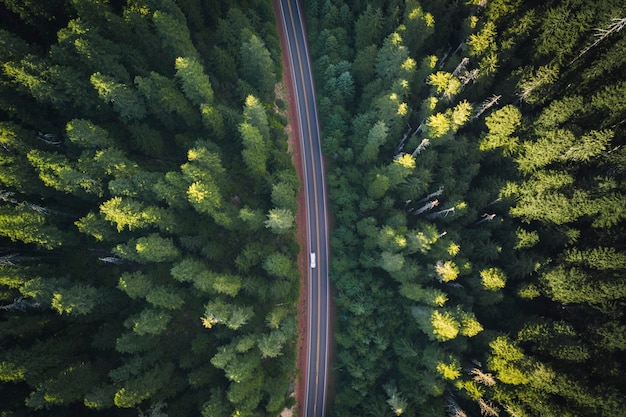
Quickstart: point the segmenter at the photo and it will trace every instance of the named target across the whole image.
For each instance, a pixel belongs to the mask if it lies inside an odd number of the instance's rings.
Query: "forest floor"
[[[281,413],[281,417],[302,416],[301,411],[305,398],[305,388],[308,345],[308,335],[307,331],[308,315],[308,242],[305,191],[303,184],[297,197],[298,211],[296,216],[297,232],[297,238],[300,249],[298,257],[298,266],[300,274],[300,291],[298,305],[297,375],[296,375],[294,395],[296,399],[296,404],[293,409],[286,409]],[[282,112],[288,119],[288,124],[285,129],[288,136],[289,149],[301,183],[304,184],[304,175],[300,133],[298,127],[299,121],[295,99],[293,81],[288,56],[286,52],[287,42],[280,19],[279,0],[273,0],[272,4],[276,18],[281,47],[281,56],[283,72],[282,83],[277,84],[275,93],[277,98],[282,100],[287,106],[287,110]],[[335,309],[331,296],[330,305],[330,324],[329,333],[331,336],[335,319]],[[332,375],[329,371],[327,380],[328,384],[327,398],[331,400],[334,392]],[[334,345],[331,341],[328,362],[331,363],[334,356]]]

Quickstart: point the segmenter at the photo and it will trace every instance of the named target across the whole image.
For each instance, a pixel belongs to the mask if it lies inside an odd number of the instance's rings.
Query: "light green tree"
[[[166,125],[170,129],[176,126],[176,119],[171,116],[176,115],[189,127],[192,128],[198,127],[199,123],[198,111],[195,111],[185,96],[180,90],[174,81],[153,71],[146,76],[139,76],[135,77],[134,82],[138,90],[143,96],[151,113],[162,123]]]
[[[182,90],[187,98],[196,106],[200,106],[204,104],[210,105],[214,105],[214,93],[208,76],[205,72],[201,62],[194,58],[178,56],[175,61],[176,75],[180,82]]]
[[[83,315],[91,313],[91,312],[98,302],[99,295],[97,289],[89,285],[78,284],[67,288],[58,288],[56,292],[53,295],[51,304],[52,308],[60,314],[77,315]]]
[[[265,269],[267,273],[278,278],[293,279],[297,274],[292,261],[289,257],[283,254],[278,252],[274,252],[267,257],[263,264],[263,268]]]
[[[258,129],[262,136],[264,142],[270,141],[270,132],[268,119],[266,111],[262,104],[256,97],[250,95],[246,97],[244,105],[243,112],[244,120]]]
[[[277,234],[284,234],[292,228],[295,219],[293,214],[294,213],[287,209],[273,208],[275,209],[270,209],[267,215],[267,219],[265,222],[265,227],[269,229],[273,232]]]
[[[479,146],[481,150],[487,150],[494,149],[502,147],[508,154],[516,150],[519,139],[513,135],[521,124],[522,115],[517,107],[510,105],[497,110],[485,118],[488,131],[487,135],[482,139]]]
[[[23,210],[18,207],[4,205],[0,207],[0,235],[7,237],[14,242],[22,242],[28,244],[34,244],[43,248],[50,249],[56,248],[61,246],[65,237],[61,231],[51,224],[47,224],[46,218],[43,214],[33,211]]]
[[[129,240],[127,243],[117,245],[113,250],[114,253],[124,259],[141,263],[158,262],[156,263],[174,261],[180,254],[180,252],[171,239],[162,237],[157,234],[150,234],[150,235]]]
[[[369,130],[363,151],[361,157],[362,160],[366,162],[372,162],[377,159],[380,146],[384,144],[387,140],[389,130],[384,121],[379,121]]]
[[[120,82],[109,76],[97,72],[91,75],[90,80],[92,85],[95,89],[102,100],[106,103],[110,103],[115,111],[126,121],[143,119],[146,115],[146,110],[145,105],[141,97],[135,89],[131,86]]]
[[[139,335],[157,335],[162,333],[166,330],[171,318],[171,314],[162,309],[147,308],[137,315],[132,316],[124,322],[126,327],[131,329]]]
[[[268,151],[262,135],[258,128],[247,122],[245,122],[239,125],[239,132],[242,138],[243,146],[242,154],[244,162],[254,175],[256,177],[264,177],[267,173],[267,163]]]
[[[496,291],[501,289],[505,287],[507,279],[506,276],[502,270],[498,268],[493,267],[486,269],[480,271],[480,275],[482,284],[485,289],[491,291]]]
[[[161,10],[156,10],[153,14],[152,18],[158,35],[164,48],[168,53],[173,61],[176,57],[199,58],[198,53],[192,42],[190,33],[184,16],[177,6],[173,6],[176,10],[171,9],[167,11]]]
[[[85,148],[105,148],[110,146],[114,143],[109,136],[109,133],[103,128],[92,123],[91,121],[82,119],[74,119],[66,124],[66,131],[68,139],[73,143]]]

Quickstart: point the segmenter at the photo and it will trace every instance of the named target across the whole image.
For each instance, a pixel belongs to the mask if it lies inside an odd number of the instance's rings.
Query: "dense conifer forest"
[[[624,366],[626,279],[625,223],[626,211],[626,29],[626,9],[623,1],[417,0],[326,1],[305,0],[329,181],[331,213],[335,215],[331,263],[338,315],[335,336],[337,357],[334,367],[336,395],[330,416],[615,416],[626,411]]]
[[[617,416],[626,409],[626,317],[626,142],[626,8],[621,0],[524,1],[520,0],[304,0],[324,139],[333,229],[331,261],[336,307],[333,417],[452,416]],[[282,73],[274,16],[268,1],[136,0],[0,1],[0,416],[274,416],[294,402],[289,396],[295,372],[296,304],[299,288],[294,220],[299,184],[285,140],[284,103],[274,88]]]
[[[0,416],[275,416],[294,401],[289,396],[295,373],[296,305],[299,289],[294,218],[299,182],[286,144],[284,103],[275,97],[275,84],[281,77],[279,44],[272,7],[267,1],[80,0],[0,1],[0,346]]]

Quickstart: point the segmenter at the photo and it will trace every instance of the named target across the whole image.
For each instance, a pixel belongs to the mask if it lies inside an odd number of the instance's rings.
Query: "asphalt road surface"
[[[325,415],[326,387],[327,382],[329,285],[328,274],[328,245],[325,183],[318,122],[312,74],[306,37],[301,10],[297,0],[280,0],[280,8],[282,23],[284,27],[288,45],[288,53],[292,75],[302,149],[305,182],[309,248],[309,255],[308,344],[307,363],[303,417],[321,417]]]

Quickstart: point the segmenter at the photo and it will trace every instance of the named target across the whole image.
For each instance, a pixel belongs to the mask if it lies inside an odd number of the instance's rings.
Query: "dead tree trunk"
[[[423,213],[426,211],[430,210],[437,206],[439,203],[439,201],[437,200],[433,200],[428,203],[415,211],[413,214],[415,216]]]
[[[586,53],[612,34],[620,31],[626,24],[626,17],[622,18],[613,18],[605,29],[597,28],[595,35],[598,39],[580,52],[578,56],[571,61],[568,65],[571,65]]]
[[[493,96],[483,102],[478,108],[473,115],[471,120],[475,120],[476,119],[487,110],[497,103],[502,96],[500,95],[493,95]]]
[[[425,138],[424,138],[419,145],[414,151],[412,154],[413,159],[414,158],[424,150],[427,148],[430,143],[429,139]]]
[[[407,129],[399,143],[394,152],[394,155],[397,156],[401,152],[405,145],[409,137],[412,128],[409,124]]]
[[[42,306],[37,302],[30,300],[26,300],[22,297],[18,297],[13,303],[6,305],[0,306],[0,310],[7,311],[15,310],[24,311],[30,309],[40,308]]]
[[[476,225],[480,224],[486,221],[490,221],[494,219],[496,216],[495,212],[494,214],[492,214],[485,213],[481,216],[482,218],[482,220],[480,220],[474,224]]]
[[[442,210],[429,214],[426,218],[431,220],[440,217],[446,217],[450,213],[454,213],[455,211],[455,207],[453,207],[446,209]]]
[[[436,197],[442,194],[444,188],[442,185],[438,190],[428,195],[422,199],[416,202],[418,204],[429,200],[434,197]]]
[[[452,73],[452,76],[457,77],[461,72],[461,71],[465,70],[466,67],[469,62],[470,61],[468,57],[464,57]]]

